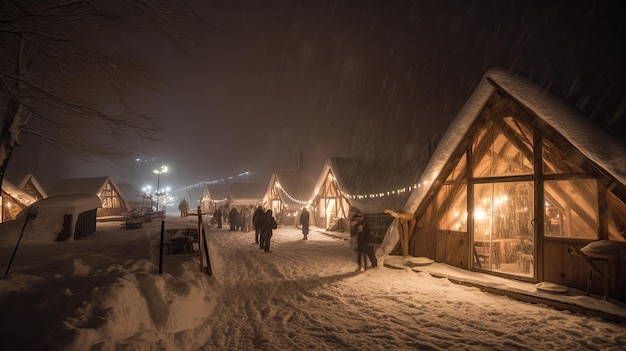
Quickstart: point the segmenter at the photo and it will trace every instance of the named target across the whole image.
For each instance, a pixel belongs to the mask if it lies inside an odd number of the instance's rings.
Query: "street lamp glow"
[[[157,209],[156,207],[157,212],[159,211],[160,183],[160,176],[162,173],[166,173],[168,172],[168,168],[166,165],[162,165],[164,166],[161,166],[160,170],[156,170],[152,171],[156,174],[157,174]]]

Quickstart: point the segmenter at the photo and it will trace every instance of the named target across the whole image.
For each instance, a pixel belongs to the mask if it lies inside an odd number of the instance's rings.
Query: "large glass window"
[[[477,178],[482,177],[486,177],[520,175],[532,174],[533,170],[532,153],[531,143],[532,137],[527,130],[522,128],[519,124],[513,122],[511,117],[507,117],[502,120],[498,120],[490,122],[477,135],[473,144],[474,159],[473,176]]]
[[[617,241],[626,241],[626,204],[620,200],[617,196],[610,191],[607,191],[607,218],[609,239]]]
[[[467,188],[465,180],[466,168],[466,157],[463,155],[437,194],[437,208],[436,212],[438,215],[438,229],[445,230],[458,231],[467,232]]]
[[[598,239],[598,200],[597,183],[595,179],[572,179],[570,180],[553,180],[544,182],[545,194],[545,236],[552,237],[587,239]]]
[[[474,225],[473,229],[474,236],[473,240],[474,266],[483,269],[521,276],[533,276],[534,252],[534,233],[532,225],[533,211],[533,182],[509,182],[478,184],[474,186],[473,212]]]

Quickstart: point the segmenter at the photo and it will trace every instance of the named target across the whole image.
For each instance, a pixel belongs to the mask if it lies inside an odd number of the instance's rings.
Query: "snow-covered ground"
[[[626,350],[626,326],[588,315],[556,310],[547,306],[527,303],[483,292],[479,289],[452,283],[447,279],[436,278],[425,272],[383,267],[356,273],[356,255],[348,241],[328,236],[314,229],[306,242],[294,227],[282,227],[275,230],[270,253],[265,253],[253,244],[255,234],[213,229],[208,233],[213,276],[200,272],[197,252],[164,256],[163,275],[158,274],[158,246],[160,222],[156,221],[134,230],[120,229],[120,222],[98,224],[98,232],[84,240],[60,243],[25,238],[18,250],[9,274],[0,280],[0,350],[414,350]],[[165,228],[196,228],[196,218],[166,217]],[[14,247],[0,246],[1,268],[4,272]]]

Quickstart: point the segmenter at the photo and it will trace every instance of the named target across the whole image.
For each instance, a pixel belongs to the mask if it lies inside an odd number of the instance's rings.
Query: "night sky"
[[[199,182],[222,178],[250,170],[256,172],[255,181],[265,185],[273,169],[295,169],[300,151],[304,152],[304,168],[318,173],[325,158],[337,156],[379,156],[418,157],[427,150],[429,141],[441,136],[487,70],[493,67],[502,67],[527,77],[559,96],[592,120],[618,137],[624,136],[625,82],[625,48],[623,15],[618,2],[564,1],[259,1],[234,0],[220,3],[199,1],[198,10],[208,22],[219,29],[205,28],[193,35],[197,41],[186,54],[163,39],[138,44],[137,49],[158,66],[165,84],[162,89],[137,103],[139,110],[159,117],[167,130],[159,135],[159,142],[146,145],[144,157],[158,157],[170,167],[170,172],[160,180],[175,189]],[[108,161],[88,164],[66,159],[62,177],[110,175],[119,182],[137,181],[127,159],[111,165]],[[35,164],[17,161],[19,150],[12,161],[41,178],[48,172],[43,161]]]

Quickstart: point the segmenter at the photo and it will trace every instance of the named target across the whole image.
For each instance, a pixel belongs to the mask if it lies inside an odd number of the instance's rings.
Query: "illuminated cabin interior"
[[[602,150],[586,150],[588,146],[595,147],[590,135],[600,140],[610,140],[593,129],[580,128],[586,124],[572,110],[556,108],[535,108],[530,102],[533,98],[519,92],[540,95],[532,84],[498,71],[489,71],[446,135],[455,141],[438,154],[442,166],[426,169],[424,178],[431,183],[425,192],[411,198],[406,207],[416,214],[416,228],[411,237],[409,254],[418,257],[423,256],[457,267],[533,282],[547,281],[585,290],[591,274],[587,265],[571,253],[571,247],[580,248],[597,240],[626,241],[626,186],[620,178],[621,170],[612,170],[613,161],[598,156]],[[613,266],[611,296],[626,296],[625,258],[606,262]],[[615,149],[606,143],[610,153],[626,154],[620,143]],[[603,284],[592,281],[591,291],[600,293]],[[555,111],[559,118],[544,116]],[[402,253],[398,245],[392,254]]]

